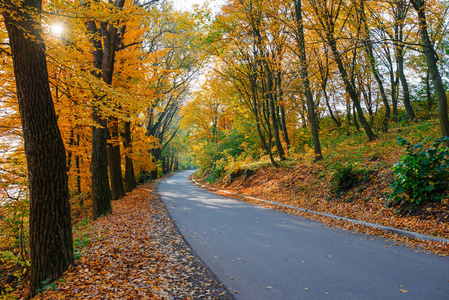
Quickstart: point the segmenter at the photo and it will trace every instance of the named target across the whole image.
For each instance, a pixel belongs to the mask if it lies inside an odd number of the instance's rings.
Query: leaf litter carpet
[[[158,181],[142,185],[122,199],[113,202],[113,214],[101,218],[93,223],[90,230],[94,236],[88,246],[84,249],[81,259],[77,260],[75,266],[68,270],[60,281],[35,299],[226,299],[230,298],[223,285],[216,281],[212,274],[195,255],[180,235],[170,218],[165,208],[159,199],[156,192]]]

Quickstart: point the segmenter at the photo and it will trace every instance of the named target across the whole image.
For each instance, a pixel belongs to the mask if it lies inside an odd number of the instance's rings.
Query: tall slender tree
[[[322,158],[321,146],[319,138],[318,126],[316,118],[315,106],[313,100],[312,93],[310,87],[309,77],[307,68],[308,64],[306,55],[306,51],[304,37],[304,30],[302,13],[301,0],[294,0],[295,14],[295,18],[297,26],[297,32],[296,37],[298,45],[299,56],[300,62],[300,72],[303,83],[308,113],[308,117],[312,133],[312,136],[314,144],[314,148],[315,156],[316,160],[321,160]]]
[[[404,106],[406,110],[407,115],[410,121],[414,121],[416,117],[410,99],[410,91],[407,79],[406,78],[404,68],[404,50],[405,46],[404,39],[404,22],[407,15],[409,11],[410,6],[410,2],[407,0],[396,0],[391,3],[395,22],[394,27],[394,37],[393,39],[395,47],[395,52],[397,67],[398,76],[400,80],[403,92],[403,100]]]
[[[428,71],[433,82],[438,104],[438,110],[441,132],[443,137],[449,137],[449,126],[448,111],[447,96],[437,64],[438,59],[435,50],[428,33],[426,15],[426,4],[425,0],[411,0],[412,4],[418,15],[419,21],[419,29],[422,47],[425,55],[428,67]],[[446,141],[444,146],[449,147],[449,141]]]
[[[342,53],[339,51],[338,46],[337,38],[335,34],[336,26],[338,22],[341,11],[345,6],[344,1],[340,0],[325,1],[323,0],[311,0],[312,7],[314,11],[322,30],[324,31],[323,36],[327,43],[331,51],[333,58],[336,63],[347,94],[354,104],[354,108],[357,112],[360,121],[369,141],[375,140],[376,136],[366,119],[360,102],[359,96],[345,66]]]

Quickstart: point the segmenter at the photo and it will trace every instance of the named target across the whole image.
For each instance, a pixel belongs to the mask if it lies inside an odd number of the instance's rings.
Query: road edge
[[[159,194],[159,185],[174,175],[178,173],[179,172],[175,172],[166,177],[165,179],[160,181],[156,187],[156,191],[158,198],[158,199],[162,204],[163,205],[175,228],[179,235],[190,249],[192,253],[205,267],[206,271],[210,277],[214,279],[219,285],[223,285],[224,289],[225,289],[227,298],[230,300],[236,300],[235,296],[229,291],[229,289],[218,277],[211,269],[201,258],[194,250],[193,248],[181,232],[173,217],[163,201],[162,200]]]
[[[218,189],[208,186],[202,184],[197,181],[191,175],[190,180],[196,185],[205,189],[216,191],[223,193],[229,194],[230,196],[234,195],[240,197],[266,203],[271,205],[280,206],[296,210],[313,214],[325,216],[334,219],[347,221],[356,224],[367,226],[372,228],[376,228],[386,232],[391,232],[405,237],[409,237],[421,240],[426,240],[436,242],[441,242],[449,244],[449,239],[432,236],[410,231],[400,229],[368,222],[334,215],[306,209],[302,208],[279,203],[262,199],[249,196],[242,195],[228,191]]]

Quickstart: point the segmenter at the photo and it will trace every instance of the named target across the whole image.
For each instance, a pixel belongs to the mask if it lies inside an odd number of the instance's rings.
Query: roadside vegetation
[[[169,0],[118,1],[24,1],[2,0],[0,4],[1,19],[0,76],[0,295],[7,295],[17,289],[29,288],[29,298],[49,287],[82,257],[82,249],[95,239],[89,232],[91,222],[116,212],[112,200],[120,200],[143,183],[173,171],[196,167],[200,179],[238,192],[306,208],[448,238],[448,167],[449,123],[447,97],[449,73],[449,0],[397,0],[392,1],[294,0],[229,0],[216,12],[199,6],[188,12],[177,11]]]
[[[448,156],[447,148],[442,148],[436,120],[424,120],[417,122],[405,122],[391,128],[389,133],[383,134],[375,141],[369,143],[363,142],[365,138],[362,132],[338,135],[332,131],[322,134],[323,159],[317,162],[309,144],[305,143],[302,152],[291,155],[276,168],[271,165],[268,158],[248,159],[245,155],[234,157],[225,156],[219,159],[212,169],[198,169],[194,178],[212,186],[241,195],[245,195],[315,211],[321,212],[443,238],[449,238],[449,227]],[[449,255],[449,247],[446,243],[424,242],[403,238],[361,226],[300,212],[290,209],[267,205],[273,208],[319,220],[333,226],[337,226],[377,235],[383,235],[410,245],[417,245],[441,255]],[[267,206],[266,203],[240,198],[255,204]]]

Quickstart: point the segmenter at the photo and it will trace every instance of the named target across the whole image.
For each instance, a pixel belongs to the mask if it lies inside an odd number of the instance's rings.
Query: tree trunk
[[[66,170],[66,153],[59,129],[50,91],[46,61],[45,48],[41,35],[41,25],[34,20],[38,20],[42,7],[42,1],[34,1],[28,0],[15,2],[0,0],[5,24],[8,31],[16,81],[17,94],[23,132],[28,171],[30,210],[29,224],[31,263],[30,289],[28,297],[34,297],[42,286],[42,281],[49,279],[53,281],[62,275],[74,261],[72,230],[69,199],[68,180]]]
[[[356,112],[355,106],[356,105],[352,106],[353,114],[352,114],[353,116],[354,124],[358,132],[360,131],[360,129],[359,125],[357,121]]]
[[[117,141],[119,136],[118,129],[118,119],[114,117],[110,117],[109,121],[109,133],[112,143],[109,143],[107,147],[107,157],[109,170],[111,189],[111,194],[113,201],[122,198],[125,194],[121,170],[121,165],[120,146]],[[117,28],[104,22],[100,26],[100,30],[104,43],[103,48],[104,50],[101,68],[102,72],[101,77],[106,84],[111,85],[113,78],[115,57],[116,47],[117,47],[116,42]]]
[[[352,124],[351,117],[351,109],[352,109],[350,100],[348,95],[346,95],[346,118],[348,122],[349,126],[350,125]]]
[[[272,120],[273,130],[276,146],[280,161],[284,161],[286,158],[284,149],[283,149],[280,137],[279,125],[278,118],[276,111],[276,105],[273,93],[274,92],[273,87],[273,79],[271,71],[268,71],[267,77],[268,91],[268,95],[267,95],[269,103],[271,120]],[[268,68],[267,66],[266,71]]]
[[[365,37],[364,41],[365,49],[370,65],[371,72],[372,72],[378,85],[380,92],[381,98],[385,108],[385,114],[382,126],[383,132],[387,133],[388,127],[388,121],[390,117],[391,111],[386,95],[381,76],[377,69],[374,54],[373,48],[368,25],[366,18],[364,0],[361,0],[361,6],[360,11],[362,20],[364,27],[365,33]]]
[[[108,136],[107,131],[107,120],[101,116],[98,104],[94,104],[92,108],[92,116],[95,126],[92,126],[92,144],[91,167],[92,196],[93,214],[93,218],[96,219],[102,215],[108,214],[112,212],[111,199],[111,194],[109,184],[108,170],[107,153],[107,140]],[[93,64],[96,69],[101,69],[103,58],[103,52],[101,42],[93,37],[97,30],[95,22],[92,21],[86,24],[88,32],[92,34],[90,40],[95,49],[92,51],[93,57]],[[101,72],[95,72],[94,76],[101,78]],[[100,99],[96,96],[95,102],[100,101]]]
[[[283,102],[283,98],[282,81],[281,74],[282,73],[278,72],[276,77],[278,93],[278,103],[280,111],[280,122],[284,140],[287,146],[287,152],[290,148],[290,142],[287,129],[286,120],[286,115],[284,106]]]
[[[323,82],[321,86],[324,94],[326,105],[329,111],[331,119],[332,119],[337,126],[338,127],[342,126],[340,120],[337,119],[334,114],[332,108],[330,104],[329,97],[327,93],[326,86],[327,84]]]
[[[442,137],[449,137],[449,127],[448,108],[446,92],[437,65],[437,58],[434,47],[430,40],[428,33],[425,10],[425,0],[412,0],[413,5],[418,14],[419,22],[419,28],[423,50],[426,58],[429,73],[433,83],[438,105],[438,112]],[[449,140],[443,143],[445,147],[449,147]]]
[[[408,83],[404,71],[404,46],[402,41],[403,37],[402,27],[401,25],[397,27],[399,31],[395,34],[396,38],[396,53],[397,69],[402,88],[403,92],[403,100],[407,115],[410,121],[415,121],[416,117],[410,101],[410,93]]]
[[[114,117],[111,117],[109,123],[109,139],[110,141],[107,147],[107,155],[109,171],[111,186],[111,192],[112,200],[116,200],[120,199],[125,196],[125,191],[123,183],[122,173],[121,168],[121,158],[119,140],[118,123],[118,119]]]
[[[81,174],[80,165],[80,155],[77,155],[75,159],[76,174],[76,179],[77,193],[80,194],[81,194],[82,191],[81,186],[81,179],[80,172]],[[78,133],[76,136],[76,146],[79,146],[80,144],[80,136]],[[82,207],[83,203],[83,197],[80,197],[80,207]]]
[[[101,117],[97,107],[94,107],[93,120],[97,126],[92,126],[92,146],[91,169],[92,193],[93,214],[93,218],[96,219],[101,216],[112,213],[111,197],[111,193],[109,185],[107,151],[107,120]]]
[[[262,132],[260,124],[261,120],[259,113],[259,104],[257,94],[256,96],[257,90],[256,83],[254,79],[250,78],[251,92],[251,99],[253,104],[252,106],[252,110],[255,118],[257,131],[258,133],[259,138],[263,149],[268,155],[270,151],[271,153],[271,149],[268,149],[268,148],[265,137]]]
[[[398,115],[397,102],[398,101],[397,92],[398,83],[399,77],[395,76],[395,72],[393,66],[393,64],[389,50],[385,52],[387,61],[388,62],[389,70],[390,83],[391,91],[390,93],[393,112],[393,122],[397,122]]]
[[[124,147],[126,152],[125,159],[125,188],[126,192],[129,192],[138,186],[137,185],[133,164],[132,155],[132,149],[131,126],[131,122],[126,121],[128,122],[125,122],[124,141]]]
[[[425,81],[426,85],[426,92],[427,106],[427,110],[430,118],[432,107],[432,102],[433,102],[431,93],[430,76],[429,72],[427,69]]]
[[[361,86],[362,90],[361,94],[363,94],[365,104],[368,112],[369,118],[369,122],[372,126],[374,122],[374,114],[372,98],[371,89],[369,84],[368,83],[366,87],[362,87]],[[367,91],[364,89],[368,89],[368,91]]]
[[[297,36],[298,48],[300,60],[301,70],[301,76],[303,83],[306,99],[307,108],[308,112],[308,117],[311,129],[314,146],[315,160],[320,160],[323,158],[320,144],[318,128],[316,115],[309,79],[307,65],[308,67],[307,61],[305,45],[304,36],[304,32],[302,15],[301,0],[294,0],[295,10],[295,15],[296,23],[298,31]]]
[[[349,79],[347,72],[345,68],[340,54],[337,48],[337,44],[332,32],[327,31],[326,36],[333,55],[334,59],[337,64],[341,77],[345,85],[346,91],[351,99],[357,111],[360,121],[369,140],[369,141],[373,141],[377,138],[366,119],[364,116],[363,110],[360,103],[357,93],[354,88]]]

